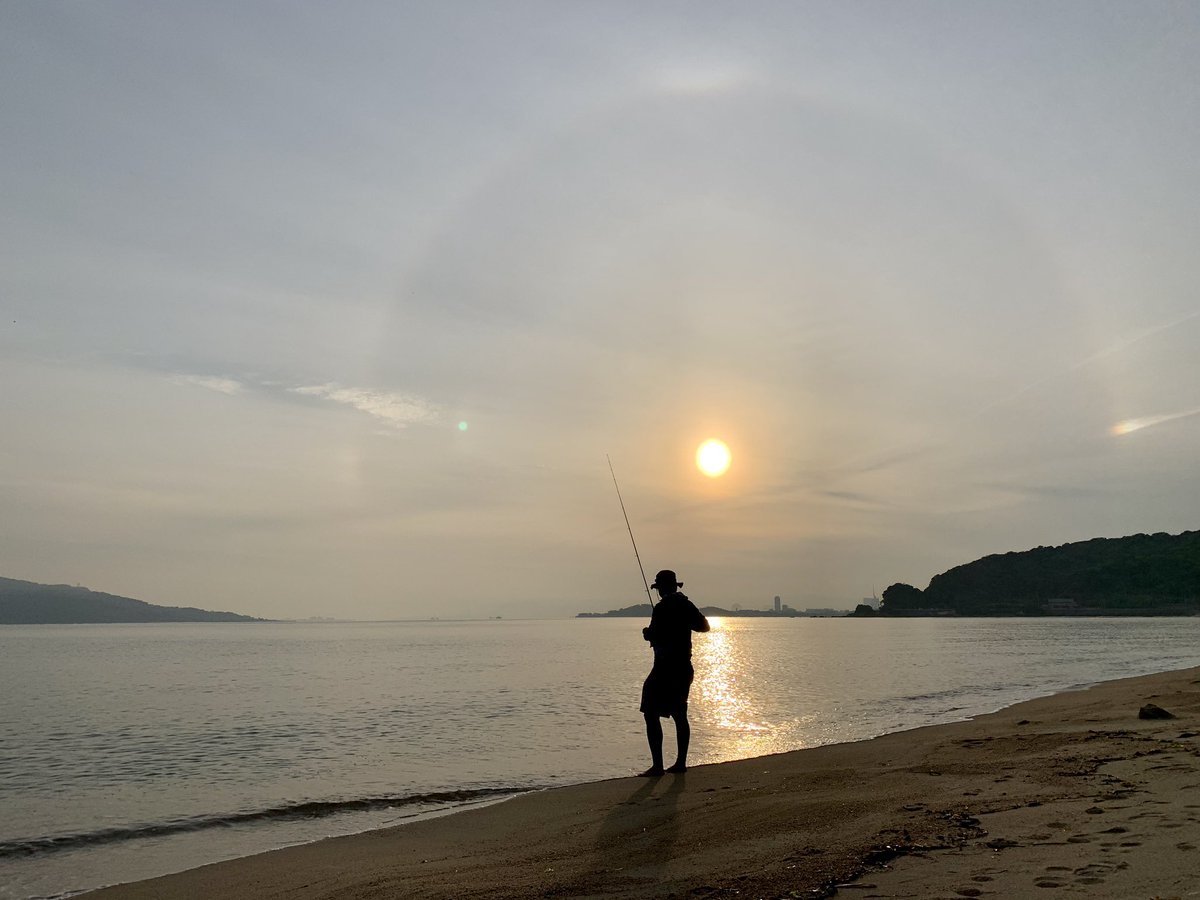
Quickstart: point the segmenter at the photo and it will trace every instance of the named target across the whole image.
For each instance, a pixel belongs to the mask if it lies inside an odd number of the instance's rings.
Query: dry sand
[[[546,791],[446,817],[267,853],[90,893],[89,900],[260,898],[685,897],[1019,898],[1063,895],[1129,898],[1200,897],[1200,668],[1105,683],[1090,689],[1026,702],[968,722],[913,730],[865,741],[695,768],[684,775],[648,780],[631,777]],[[1150,701],[1176,714],[1175,720],[1139,720],[1138,709]]]

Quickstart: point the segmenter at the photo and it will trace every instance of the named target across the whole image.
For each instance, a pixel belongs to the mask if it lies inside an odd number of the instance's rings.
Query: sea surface
[[[651,658],[637,619],[595,620],[5,626],[0,633],[0,899],[56,896],[329,836],[395,824],[497,800],[521,791],[632,774],[649,764],[637,699]],[[1026,699],[1110,679],[1200,665],[1200,619],[751,619],[714,620],[712,633],[695,637],[691,765],[866,738],[887,732],[964,719]],[[672,760],[674,732],[665,725],[667,762]]]

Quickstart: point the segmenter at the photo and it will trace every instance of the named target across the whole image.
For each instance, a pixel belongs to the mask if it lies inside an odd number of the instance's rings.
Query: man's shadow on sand
[[[593,849],[593,858],[587,874],[582,877],[589,883],[581,886],[594,890],[612,882],[658,882],[677,839],[680,826],[678,804],[679,798],[686,786],[686,773],[646,779],[624,800],[614,805],[600,824]]]

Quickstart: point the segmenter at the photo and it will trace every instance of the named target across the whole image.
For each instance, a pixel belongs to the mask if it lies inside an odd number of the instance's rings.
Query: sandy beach
[[[1200,895],[1200,668],[1104,683],[1090,689],[1029,701],[971,721],[892,734],[865,741],[694,768],[684,775],[653,779],[623,778],[541,792],[440,818],[271,852],[85,894],[91,900],[210,898],[597,897],[797,897],[912,898],[1084,896],[1157,899]],[[1176,715],[1174,719],[1139,719],[1139,709],[1150,702]]]

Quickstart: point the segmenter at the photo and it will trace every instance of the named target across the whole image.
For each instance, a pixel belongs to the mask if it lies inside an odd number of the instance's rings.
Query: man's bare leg
[[[645,777],[652,777],[664,774],[662,753],[663,732],[659,716],[648,713],[644,713],[647,738],[652,758],[652,767],[639,774]]]
[[[676,727],[677,739],[677,758],[674,764],[665,771],[673,773],[682,773],[687,771],[687,758],[690,739],[690,726],[687,716],[686,706],[672,715]]]

